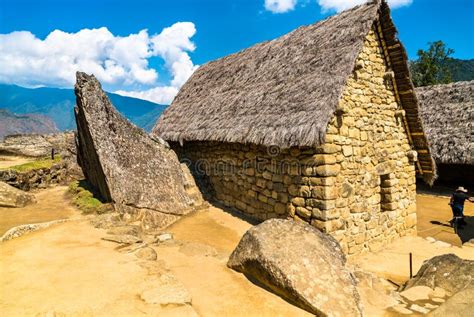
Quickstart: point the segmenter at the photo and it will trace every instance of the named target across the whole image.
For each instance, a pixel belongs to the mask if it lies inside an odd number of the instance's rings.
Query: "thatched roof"
[[[416,92],[420,104],[422,117],[428,139],[430,142],[433,155],[437,163],[458,164],[469,164],[474,165],[474,81],[460,82],[450,84],[416,88]]]
[[[284,148],[295,146],[319,146],[324,140],[328,124],[334,115],[347,81],[355,66],[356,60],[363,47],[365,38],[375,23],[379,26],[385,41],[390,66],[394,72],[401,104],[406,111],[409,130],[415,132],[412,144],[419,152],[423,166],[419,165],[420,172],[424,169],[429,180],[435,175],[435,169],[424,135],[413,85],[408,71],[406,51],[396,37],[396,29],[390,17],[390,10],[385,0],[375,0],[343,12],[312,25],[301,27],[290,33],[274,40],[261,43],[239,52],[201,66],[183,86],[171,105],[163,113],[152,132],[169,141],[213,141],[274,145]]]

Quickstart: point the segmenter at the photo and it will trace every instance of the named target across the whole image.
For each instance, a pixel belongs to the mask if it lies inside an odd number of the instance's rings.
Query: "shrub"
[[[7,168],[14,170],[18,172],[25,172],[38,169],[45,168],[51,168],[54,164],[58,163],[62,160],[61,159],[60,155],[56,155],[54,159],[54,160],[48,157],[35,160],[31,162],[26,163],[9,167]]]
[[[98,195],[94,194],[94,190],[90,186],[84,179],[80,181],[73,181],[69,186],[69,192],[72,196],[72,203],[81,210],[84,214],[102,214],[112,210],[111,204],[105,203],[98,199]]]

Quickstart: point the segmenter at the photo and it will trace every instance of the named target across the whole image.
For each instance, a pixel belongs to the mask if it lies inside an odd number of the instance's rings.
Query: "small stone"
[[[424,308],[431,310],[435,309],[439,306],[437,305],[435,305],[428,303],[424,305]]]
[[[445,302],[445,299],[441,298],[434,297],[430,299],[432,300],[431,301],[435,303],[439,303],[440,304]]]
[[[440,287],[435,287],[435,289],[431,292],[430,297],[443,298],[447,296],[446,290]]]
[[[451,247],[451,244],[448,243],[443,241],[437,241],[433,243],[436,246],[442,248],[446,248]]]
[[[397,313],[403,315],[410,315],[414,313],[411,310],[407,309],[405,305],[401,304],[391,307],[391,311],[392,310]]]
[[[174,239],[173,238],[173,235],[170,233],[164,233],[160,234],[157,238],[157,240],[160,242],[164,242],[170,240]]]
[[[135,236],[129,235],[109,235],[107,236],[102,238],[102,240],[104,240],[118,243],[125,244],[132,244],[137,243],[142,241],[141,239]]]
[[[188,291],[182,283],[173,276],[168,274],[163,274],[159,279],[156,287],[146,290],[139,297],[145,302],[149,304],[172,305],[180,305],[191,304],[191,297]]]
[[[119,227],[114,227],[110,228],[107,232],[107,234],[112,235],[130,235],[137,236],[139,231],[137,226],[117,226]]]
[[[310,219],[312,212],[306,208],[302,207],[297,207],[296,210],[296,214],[300,216],[305,219]]]
[[[296,197],[291,200],[292,204],[298,207],[304,207],[305,205],[305,199],[301,197]]]
[[[431,243],[437,242],[435,241],[437,240],[432,237],[426,237],[425,239]]]
[[[143,247],[145,248],[140,248],[139,250],[135,252],[135,256],[138,258],[145,260],[151,261],[155,261],[157,258],[157,254],[155,250],[153,248],[149,247]]]
[[[414,302],[422,300],[429,300],[429,296],[432,292],[433,291],[430,287],[426,286],[414,286],[416,287],[409,288],[409,289],[402,292],[400,294],[402,297],[410,302]]]
[[[410,307],[411,310],[422,314],[426,314],[430,312],[431,311],[427,309],[418,305],[414,304],[413,303]]]

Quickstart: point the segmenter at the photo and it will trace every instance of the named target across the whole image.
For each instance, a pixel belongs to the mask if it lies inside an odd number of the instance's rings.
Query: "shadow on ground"
[[[474,217],[472,216],[465,216],[464,220],[467,223],[457,229],[457,234],[460,239],[462,243],[465,243],[472,239],[474,239]],[[434,221],[430,221],[430,223],[436,225],[445,227],[452,228],[451,224],[449,223],[441,223],[443,222],[432,220]],[[453,228],[453,232],[454,234],[454,230]]]

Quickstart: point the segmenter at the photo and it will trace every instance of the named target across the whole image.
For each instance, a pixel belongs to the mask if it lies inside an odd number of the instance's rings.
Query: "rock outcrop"
[[[404,289],[407,290],[416,286],[426,286],[432,289],[438,287],[443,289],[454,295],[456,293],[467,288],[474,288],[474,261],[462,259],[453,254],[446,254],[434,257],[424,263],[421,267],[416,276],[408,281]]]
[[[447,316],[466,317],[473,317],[474,297],[474,286],[472,286],[461,291],[460,291],[450,298],[437,309],[431,312],[428,316],[433,317],[443,317]]]
[[[251,228],[247,231],[230,257],[228,263],[229,267],[245,274],[250,278],[257,281],[277,294],[298,306],[319,316],[362,316],[362,310],[359,293],[356,288],[355,279],[345,266],[346,259],[337,241],[313,227],[304,223],[291,220],[271,219]]]
[[[187,191],[186,184],[186,179],[176,155],[163,140],[151,137],[141,129],[135,126],[117,112],[102,89],[100,84],[95,77],[78,72],[75,90],[77,101],[75,112],[78,131],[78,160],[88,181],[97,189],[104,200],[113,202],[117,210],[122,214],[128,214],[155,227],[163,227],[172,223],[187,213],[199,202],[191,198]]]
[[[53,148],[56,154],[60,154],[65,151],[71,151],[75,152],[75,137],[74,132],[63,132],[65,133],[45,134],[24,134],[12,135],[5,137],[4,141],[0,143],[0,153],[10,155],[14,155],[30,157],[49,157]]]
[[[9,185],[6,183],[0,181],[0,207],[9,207],[14,208],[23,207],[29,204],[36,202],[35,197],[32,195]]]

